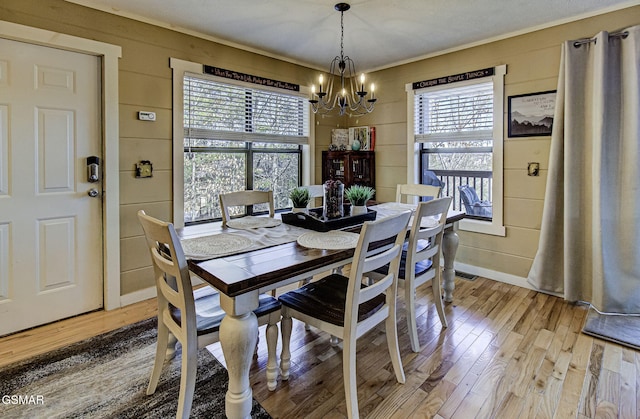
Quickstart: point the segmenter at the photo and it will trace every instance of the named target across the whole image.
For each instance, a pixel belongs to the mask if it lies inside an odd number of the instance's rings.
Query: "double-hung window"
[[[305,97],[298,93],[280,89],[270,89],[263,86],[236,82],[207,75],[185,71],[181,77],[182,115],[181,149],[182,153],[182,183],[174,176],[174,187],[181,187],[183,220],[185,224],[204,222],[220,219],[219,194],[242,190],[273,190],[276,209],[289,207],[288,192],[303,183],[303,149],[309,143],[309,110]],[[267,210],[266,204],[234,209],[233,216],[245,213],[256,214]]]
[[[413,176],[417,182],[427,184],[439,184],[442,188],[442,196],[453,197],[453,209],[466,211],[467,217],[461,227],[475,231],[503,235],[502,217],[503,187],[502,179],[503,133],[503,78],[507,67],[502,66],[486,71],[489,75],[457,82],[448,82],[428,87],[414,89],[415,85],[407,85],[413,120],[413,128],[410,141],[414,143]]]

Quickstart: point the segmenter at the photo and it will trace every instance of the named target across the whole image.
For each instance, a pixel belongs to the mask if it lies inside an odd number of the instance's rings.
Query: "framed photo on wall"
[[[509,121],[508,130],[508,137],[515,137],[547,136],[551,135],[555,108],[556,90],[529,94],[517,95],[508,97],[508,117]]]

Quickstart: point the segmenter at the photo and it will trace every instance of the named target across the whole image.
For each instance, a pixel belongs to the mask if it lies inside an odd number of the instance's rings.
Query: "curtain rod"
[[[578,48],[582,45],[592,43],[596,43],[596,38],[586,38],[578,40],[577,40],[573,42],[573,47]],[[624,32],[613,33],[609,34],[609,38],[620,38],[624,39],[629,35],[628,31],[622,31]]]

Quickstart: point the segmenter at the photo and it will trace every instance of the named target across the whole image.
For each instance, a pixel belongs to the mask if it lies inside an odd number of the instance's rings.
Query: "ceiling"
[[[640,4],[640,0],[357,0],[350,0],[351,9],[344,13],[344,52],[354,60],[358,71],[370,71],[539,29],[586,17]],[[340,13],[334,9],[335,0],[66,0],[71,2],[173,29],[314,68],[326,69],[333,58],[340,53]]]

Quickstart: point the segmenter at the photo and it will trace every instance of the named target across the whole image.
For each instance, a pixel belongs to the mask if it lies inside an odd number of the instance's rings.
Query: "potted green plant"
[[[306,212],[310,199],[310,197],[308,189],[303,187],[297,187],[290,191],[289,197],[292,203],[293,207],[292,212]]]
[[[368,186],[358,185],[352,185],[345,190],[345,196],[351,204],[351,215],[356,215],[366,213],[367,211],[366,205],[367,201],[371,199],[375,193],[375,189]]]

